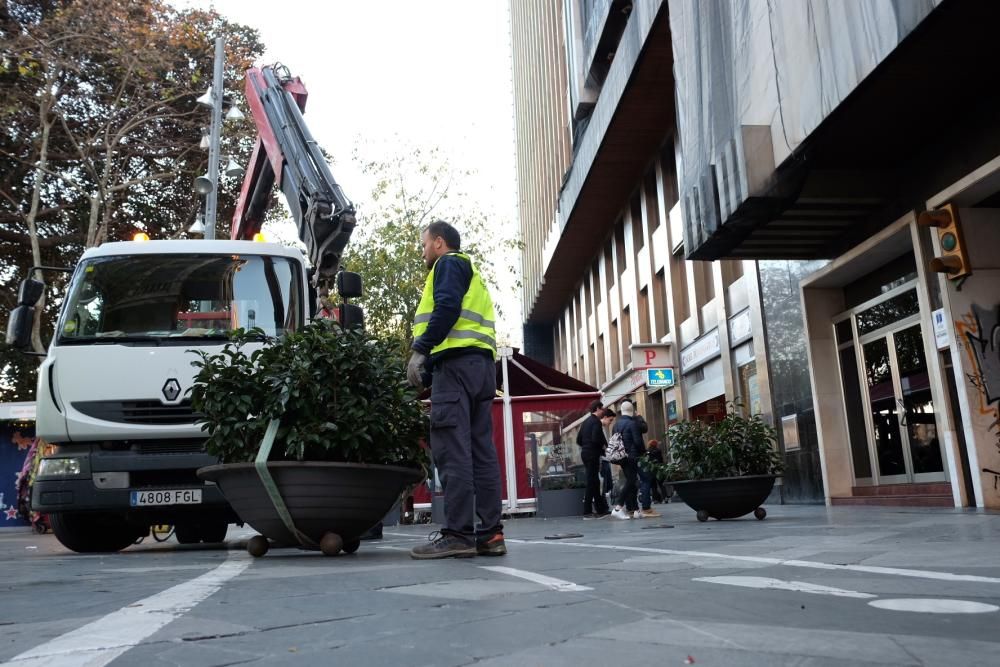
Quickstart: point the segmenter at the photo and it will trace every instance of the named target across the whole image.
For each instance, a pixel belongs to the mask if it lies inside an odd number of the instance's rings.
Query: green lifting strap
[[[318,548],[318,544],[296,528],[280,493],[267,466],[268,458],[279,427],[280,419],[273,419],[269,424],[254,463],[255,468],[268,495],[274,507],[282,521],[291,534],[295,537],[303,547]]]

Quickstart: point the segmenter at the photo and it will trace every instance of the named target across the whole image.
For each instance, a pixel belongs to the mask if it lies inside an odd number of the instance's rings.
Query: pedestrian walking
[[[617,463],[620,465],[624,482],[617,504],[618,508],[613,514],[618,519],[642,518],[637,498],[638,488],[638,460],[646,453],[639,424],[634,418],[635,410],[633,404],[629,401],[623,401],[620,406],[619,416],[613,427],[613,434],[620,434],[628,456]]]
[[[656,479],[654,474],[640,465],[638,470],[640,487],[639,499],[640,498],[642,518],[657,518],[663,515],[652,509],[652,494],[653,488],[656,483]],[[662,463],[662,455],[659,450],[657,440],[654,439],[649,441],[643,454],[646,463],[657,463],[656,455],[659,455],[659,463]]]
[[[660,465],[664,463],[663,453],[659,446],[659,440],[652,439],[647,442],[646,456],[651,464]],[[663,484],[654,476],[652,484],[652,498],[654,503],[662,503],[666,501],[666,496],[663,488]]]
[[[604,498],[607,505],[610,505],[612,498],[612,491],[614,483],[614,478],[611,464],[603,453],[600,459],[601,493]],[[610,408],[605,408],[601,419],[602,427],[602,431],[607,432],[610,428],[616,417],[616,413]]]
[[[583,512],[585,518],[602,518],[610,514],[606,499],[601,492],[599,476],[601,461],[607,442],[602,422],[605,410],[600,399],[594,401],[589,405],[590,414],[581,425],[577,438],[577,443],[580,447],[582,461],[585,467],[586,475],[586,487]]]
[[[501,516],[500,470],[492,436],[491,406],[496,393],[496,357],[495,312],[490,295],[471,257],[461,252],[460,232],[444,221],[434,221],[421,234],[423,258],[430,269],[414,319],[412,351],[407,370],[408,381],[415,387],[431,386],[430,442],[432,455],[443,485],[445,521],[438,535],[428,543],[411,549],[412,559],[431,559],[483,555],[498,556],[506,553]]]

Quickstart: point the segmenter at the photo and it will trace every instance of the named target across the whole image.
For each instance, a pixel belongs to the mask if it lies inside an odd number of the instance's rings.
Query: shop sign
[[[28,421],[32,421],[36,419],[36,406],[34,402],[26,404],[0,404],[0,420]]]
[[[730,346],[734,346],[752,337],[752,326],[749,308],[744,310],[730,319],[729,322]]]
[[[673,368],[651,368],[646,370],[646,384],[650,387],[670,387],[674,385],[674,375]]]
[[[645,370],[632,370],[620,377],[616,381],[601,388],[601,392],[613,402],[618,400],[618,398],[631,394],[646,383],[646,374]]]
[[[945,317],[945,310],[942,308],[932,311],[933,328],[936,346],[937,350],[946,349],[949,345],[949,337],[947,327],[947,321]]]
[[[677,421],[678,417],[677,404],[676,400],[672,400],[667,402],[666,407],[667,419],[669,423]]]
[[[681,360],[681,370],[685,373],[697,366],[719,355],[720,353],[720,345],[718,328],[697,340],[693,343],[682,350],[680,354]]]
[[[637,369],[660,368],[673,365],[673,361],[669,344],[634,344],[630,346],[630,352],[633,369]]]

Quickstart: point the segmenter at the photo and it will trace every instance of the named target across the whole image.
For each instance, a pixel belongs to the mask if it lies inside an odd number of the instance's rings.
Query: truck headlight
[[[80,474],[81,468],[79,459],[75,458],[55,458],[51,459],[42,459],[39,466],[38,476],[70,476]]]

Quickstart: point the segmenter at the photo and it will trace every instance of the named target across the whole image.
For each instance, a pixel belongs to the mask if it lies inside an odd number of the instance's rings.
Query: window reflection
[[[916,290],[912,289],[891,298],[857,314],[856,318],[859,334],[863,335],[918,313],[919,307]]]
[[[544,490],[553,490],[585,487],[586,476],[579,447],[576,443],[576,436],[579,430],[579,422],[586,413],[580,409],[572,410],[556,410],[540,412],[524,412],[523,417],[526,451],[528,455],[528,476],[532,487]]]

